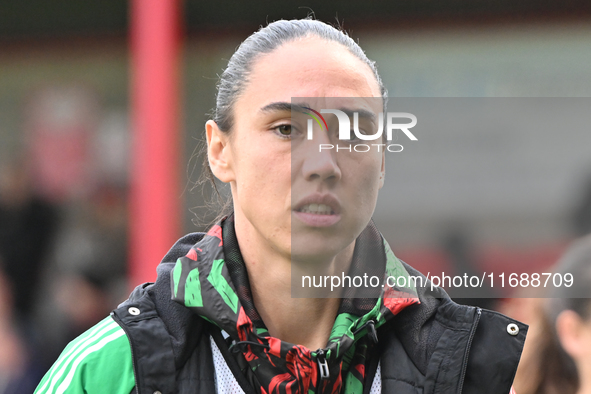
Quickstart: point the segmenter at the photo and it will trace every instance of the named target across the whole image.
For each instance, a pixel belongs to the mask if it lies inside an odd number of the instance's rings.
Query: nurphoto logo
[[[308,107],[302,107],[311,112],[303,112],[313,118],[307,120],[307,139],[312,141],[314,121],[322,128],[328,131],[328,126],[326,121],[322,115],[327,113],[335,115],[338,121],[338,139],[349,143],[348,145],[342,146],[331,144],[319,144],[319,151],[326,150],[336,149],[337,152],[341,150],[360,152],[367,152],[374,147],[381,151],[382,148],[390,152],[402,152],[403,146],[399,144],[391,144],[395,130],[400,130],[412,141],[418,141],[417,137],[409,130],[417,125],[417,117],[411,113],[401,112],[388,112],[385,117],[381,111],[377,117],[378,126],[376,131],[371,130],[367,130],[367,123],[375,124],[376,117],[374,113],[365,110],[351,111],[335,109],[321,109],[320,112]],[[388,144],[382,143],[366,144],[356,142],[358,141],[375,141],[379,139],[383,141],[384,127],[384,123],[386,123],[386,138]],[[364,122],[364,126],[360,127],[360,118],[371,122]],[[399,123],[400,119],[406,119],[411,121],[404,123]],[[351,118],[354,120],[351,128]],[[353,131],[354,137],[350,132]]]

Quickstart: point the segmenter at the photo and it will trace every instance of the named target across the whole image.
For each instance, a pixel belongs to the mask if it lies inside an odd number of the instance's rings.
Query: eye
[[[285,138],[290,138],[292,135],[292,125],[288,124],[283,124],[275,127],[274,130],[280,137]]]

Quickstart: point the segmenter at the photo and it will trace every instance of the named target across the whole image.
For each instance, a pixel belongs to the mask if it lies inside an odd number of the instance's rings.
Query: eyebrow
[[[282,111],[294,111],[303,113],[308,111],[305,105],[300,105],[294,104],[287,102],[273,102],[261,108],[260,111],[266,113],[271,112]],[[354,113],[358,113],[360,118],[364,118],[375,122],[376,116],[374,112],[363,109],[339,108],[339,110],[347,114],[351,119]]]
[[[373,111],[369,111],[364,109],[357,109],[353,110],[348,108],[339,108],[339,110],[345,113],[351,118],[353,118],[353,113],[358,113],[359,117],[359,118],[363,118],[368,119],[372,121],[375,121],[376,117],[375,113]]]
[[[290,111],[305,112],[305,107],[301,105],[298,105],[287,102],[273,102],[261,108],[260,111],[266,113],[270,112],[285,111]]]

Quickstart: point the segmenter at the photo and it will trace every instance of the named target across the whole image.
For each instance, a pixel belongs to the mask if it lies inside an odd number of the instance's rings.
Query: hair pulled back
[[[300,20],[282,20],[274,22],[254,33],[245,40],[231,57],[226,68],[221,75],[217,89],[216,106],[214,113],[214,120],[222,131],[230,131],[234,122],[232,110],[234,104],[248,83],[253,63],[259,56],[270,53],[282,45],[295,40],[315,36],[328,41],[337,43],[343,46],[371,69],[380,88],[381,94],[385,102],[387,96],[387,92],[379,75],[374,61],[370,61],[358,44],[344,32],[332,26],[320,21],[311,19],[302,19]]]

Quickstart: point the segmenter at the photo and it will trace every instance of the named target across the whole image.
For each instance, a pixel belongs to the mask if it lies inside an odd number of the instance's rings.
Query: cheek
[[[249,150],[244,149],[238,158],[238,165],[236,173],[236,189],[238,201],[245,212],[250,211],[255,215],[268,216],[284,208],[290,196],[290,166],[289,155],[273,153],[270,149],[265,149],[258,146],[251,146]]]
[[[360,186],[363,185],[373,190],[378,187],[381,174],[382,163],[381,156],[373,154],[371,155],[363,153],[364,156],[360,156],[360,158],[354,162],[348,164],[349,170]]]
[[[356,196],[357,203],[361,212],[365,215],[371,215],[375,208],[380,183],[381,167],[381,158],[378,160],[372,156],[368,156],[361,161],[352,166],[350,180],[352,186],[353,192]]]

